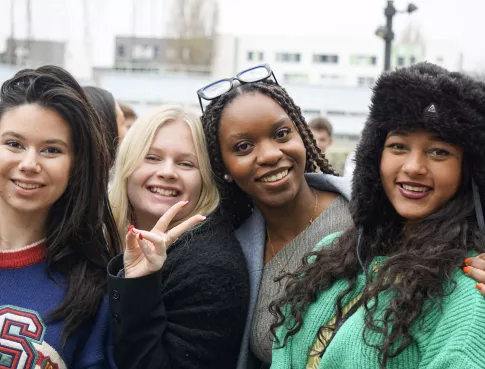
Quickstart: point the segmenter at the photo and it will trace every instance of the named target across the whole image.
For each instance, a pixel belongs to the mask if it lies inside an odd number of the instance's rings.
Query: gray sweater
[[[264,267],[264,253],[266,236],[265,227],[265,222],[261,212],[255,209],[254,213],[236,230],[236,236],[240,243],[248,265],[250,282],[250,298],[248,314],[245,327],[244,334],[239,355],[237,369],[256,369],[256,361],[250,349],[250,333]],[[340,177],[324,174],[311,173],[305,175],[307,182],[309,186],[318,190],[338,193],[350,201],[350,183],[348,178]],[[342,224],[342,229],[347,225]]]

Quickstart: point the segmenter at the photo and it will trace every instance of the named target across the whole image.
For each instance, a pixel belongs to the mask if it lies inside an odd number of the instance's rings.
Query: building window
[[[375,82],[375,78],[373,77],[358,77],[358,86],[361,87],[365,87],[372,86]]]
[[[158,57],[160,54],[160,50],[158,46],[154,46],[154,57]]]
[[[299,63],[301,58],[301,54],[299,53],[276,53],[276,61],[281,62],[290,62]]]
[[[397,66],[401,67],[404,66],[405,66],[405,58],[402,56],[398,56],[397,59]]]
[[[444,58],[440,56],[438,57],[437,58],[437,63],[442,64],[444,62]]]
[[[410,63],[411,65],[416,63],[416,58],[413,56],[411,56],[409,60],[410,60]]]
[[[284,79],[285,83],[308,83],[309,79],[309,78],[308,74],[294,73],[285,73],[284,75]]]
[[[119,45],[118,48],[118,56],[123,57],[125,56],[125,49],[124,45]]]
[[[318,54],[314,54],[313,57],[313,61],[314,63],[333,64],[338,64],[339,60],[339,56],[337,55]]]
[[[259,52],[249,51],[247,54],[247,60],[250,61],[263,61],[264,57],[264,53],[263,52]]]
[[[377,65],[377,58],[376,56],[362,55],[351,55],[350,60],[350,64],[352,65],[367,66],[373,66]]]

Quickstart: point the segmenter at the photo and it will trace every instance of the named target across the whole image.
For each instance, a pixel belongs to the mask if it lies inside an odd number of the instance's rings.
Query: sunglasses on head
[[[263,81],[271,77],[272,77],[277,85],[278,83],[274,74],[268,64],[263,64],[243,71],[237,74],[235,77],[219,80],[208,85],[198,90],[197,92],[202,113],[204,113],[204,107],[203,109],[202,99],[209,101],[213,100],[230,91],[235,87],[234,82],[236,79],[241,84],[253,83]]]

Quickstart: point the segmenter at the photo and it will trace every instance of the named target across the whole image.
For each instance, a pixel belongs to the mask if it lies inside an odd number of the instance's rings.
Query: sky
[[[67,62],[74,74],[84,77],[89,74],[91,65],[110,67],[113,62],[115,35],[127,35],[160,37],[169,33],[173,20],[170,13],[172,0],[135,0],[135,8],[132,0],[32,0],[32,32],[34,39],[47,39],[67,42]],[[383,0],[241,0],[219,0],[220,10],[218,32],[237,35],[258,34],[316,36],[343,38],[366,39],[376,38],[374,33],[377,27],[385,24],[384,11],[387,1]],[[394,19],[394,28],[397,38],[409,22],[419,26],[427,44],[447,42],[463,52],[465,70],[485,70],[485,49],[481,36],[485,34],[485,0],[413,0],[418,10],[411,14],[397,14]],[[4,41],[11,33],[10,6],[14,2],[14,35],[21,39],[27,35],[26,0],[0,0],[0,53],[5,48]],[[394,2],[396,9],[404,10],[411,1],[398,0]]]

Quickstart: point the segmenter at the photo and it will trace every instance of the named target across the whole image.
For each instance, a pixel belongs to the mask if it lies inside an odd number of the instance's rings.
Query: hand
[[[130,225],[126,237],[126,248],[124,254],[124,269],[126,278],[133,278],[148,275],[161,269],[167,257],[166,252],[169,246],[194,225],[206,219],[206,217],[199,215],[195,215],[177,226],[167,231],[167,229],[175,216],[188,202],[183,201],[174,205],[162,216],[154,227],[150,232],[137,229]]]
[[[485,254],[481,254],[476,257],[466,259],[465,262],[466,266],[463,271],[469,276],[477,281],[477,287],[485,298]]]

